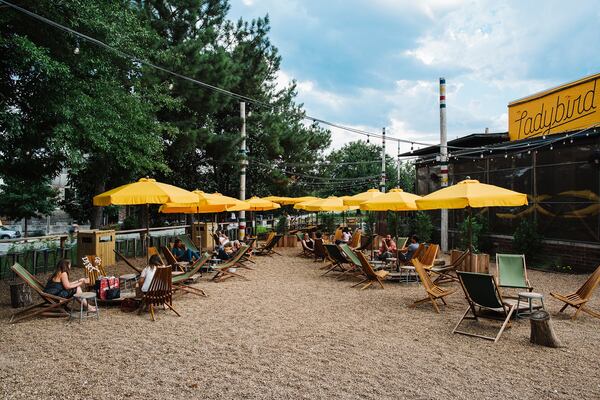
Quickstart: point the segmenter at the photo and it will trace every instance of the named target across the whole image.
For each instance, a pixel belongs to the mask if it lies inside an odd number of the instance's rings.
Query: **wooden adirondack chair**
[[[69,298],[64,298],[49,294],[44,292],[44,285],[40,282],[22,266],[16,262],[11,268],[25,283],[43,299],[42,303],[35,304],[25,308],[13,314],[10,319],[9,323],[15,323],[35,316],[58,317],[69,317],[69,314],[67,310],[67,303],[72,300]]]
[[[324,244],[327,260],[329,263],[325,266],[321,268],[327,270],[321,275],[324,275],[332,271],[338,271],[342,273],[346,271],[345,265],[348,261],[341,253],[337,245],[333,244]]]
[[[426,291],[428,297],[420,300],[415,301],[410,307],[414,307],[419,304],[430,301],[437,313],[441,313],[440,312],[437,302],[438,299],[442,301],[444,305],[448,305],[443,298],[455,292],[455,290],[446,290],[439,287],[433,283],[428,273],[420,262],[418,262],[413,264],[418,275]]]
[[[349,243],[348,244],[350,248],[354,250],[360,247],[361,243],[361,241],[362,233],[360,229],[356,229],[353,234]]]
[[[324,262],[327,256],[324,245],[323,239],[314,239],[315,245],[314,243],[314,248],[313,252],[314,256],[314,259],[315,263],[318,259],[322,259],[320,260]]]
[[[360,261],[363,272],[366,278],[351,287],[355,287],[365,283],[361,289],[363,290],[369,287],[376,282],[380,285],[382,289],[385,289],[383,283],[385,279],[389,272],[384,270],[375,271],[365,256],[362,252],[354,252]]]
[[[87,285],[88,290],[94,287],[97,279],[101,276],[108,276],[102,264],[102,261],[100,257],[95,255],[89,255],[82,257],[83,268],[85,269],[87,278],[89,283]]]
[[[263,247],[259,248],[254,251],[254,255],[261,256],[272,256],[271,252],[278,255],[282,255],[273,249],[275,248],[275,247],[283,236],[284,235],[275,234]]]
[[[314,256],[314,251],[312,248],[308,247],[307,243],[303,240],[301,238],[300,242],[302,247],[302,251],[300,254],[300,256],[311,258],[315,257]]]
[[[588,278],[585,282],[576,292],[565,295],[563,295],[551,292],[550,295],[566,304],[559,310],[562,312],[569,306],[576,308],[577,310],[572,317],[573,320],[576,319],[580,311],[582,311],[596,318],[600,318],[600,313],[594,311],[586,307],[586,305],[592,297],[594,291],[600,282],[600,265]]]
[[[138,313],[141,313],[143,309],[148,308],[151,315],[152,321],[155,321],[154,308],[156,306],[166,307],[172,310],[177,316],[182,316],[172,307],[172,296],[173,292],[172,285],[172,271],[171,267],[157,267],[156,271],[153,277],[149,288],[147,292],[143,294],[141,301],[141,306]]]
[[[338,227],[334,233],[333,239],[330,241],[333,243],[337,243],[335,242],[342,239],[343,229],[342,227]]]

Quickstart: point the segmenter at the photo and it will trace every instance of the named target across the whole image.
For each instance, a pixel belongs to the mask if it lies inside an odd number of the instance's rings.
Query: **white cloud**
[[[296,82],[298,94],[298,102],[310,105],[311,109],[315,109],[336,112],[340,111],[345,106],[347,102],[346,98],[333,92],[320,88],[316,82],[311,80],[300,80]],[[285,88],[291,84],[293,79],[291,77],[287,72],[280,70],[276,79],[276,84],[279,89]]]
[[[433,19],[440,14],[456,8],[467,1],[463,0],[422,0],[418,1],[410,0],[369,0],[369,6],[375,5],[389,11],[405,14],[409,11],[420,13],[431,19]]]
[[[244,5],[249,7],[254,5],[254,0],[242,0],[242,2]]]

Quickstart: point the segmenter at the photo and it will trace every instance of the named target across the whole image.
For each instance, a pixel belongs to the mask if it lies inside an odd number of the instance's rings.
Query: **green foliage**
[[[121,228],[123,230],[130,230],[134,229],[139,228],[139,224],[137,215],[132,214],[132,215],[127,216],[123,221]]]
[[[275,229],[278,234],[282,234],[286,233],[287,229],[287,220],[286,216],[283,216],[283,214],[278,220]]]
[[[335,231],[336,227],[336,223],[335,214],[331,213],[327,213],[320,215],[319,221],[321,225],[325,226],[324,227],[323,231],[328,233],[332,233]]]
[[[421,242],[430,242],[434,228],[432,223],[431,218],[427,212],[419,211],[415,213],[413,221],[413,225],[412,230],[417,236]]]
[[[4,215],[17,220],[23,219],[26,221],[32,218],[47,215],[54,211],[57,203],[56,200],[57,193],[49,184],[46,180],[37,181],[16,179],[12,177],[7,177],[2,185],[0,185],[0,215]]]
[[[518,226],[513,235],[513,247],[516,252],[519,253],[525,254],[526,258],[530,260],[538,260],[541,255],[540,253],[543,239],[542,235],[538,233],[537,224],[526,219],[523,219]]]
[[[356,141],[347,144],[339,150],[334,151],[325,159],[325,163],[314,173],[329,178],[335,182],[320,186],[319,191],[320,196],[331,195],[339,196],[362,192],[379,185],[381,170],[381,146],[360,141]],[[397,175],[397,162],[386,154],[386,191],[398,186],[405,190],[412,192],[415,178],[414,167],[407,163],[401,164],[400,169],[401,174],[399,182]]]
[[[480,241],[484,226],[481,220],[478,216],[467,216],[459,226],[460,238],[460,245],[462,249],[466,249],[469,244],[469,224],[471,228],[471,243],[474,254],[480,252]]]

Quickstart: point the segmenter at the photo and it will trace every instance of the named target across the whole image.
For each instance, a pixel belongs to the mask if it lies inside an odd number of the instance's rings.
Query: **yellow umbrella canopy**
[[[417,207],[421,210],[444,209],[456,209],[470,207],[476,208],[487,207],[519,206],[528,204],[526,194],[520,193],[492,185],[480,183],[479,181],[467,179],[451,186],[444,188],[416,200]]]
[[[289,204],[297,204],[311,201],[320,199],[318,197],[310,196],[302,196],[304,197],[290,198],[289,199]]]
[[[217,193],[206,193],[200,190],[196,190],[192,192],[198,196],[198,201],[194,203],[166,203],[160,207],[159,211],[163,213],[215,213],[228,211],[233,207],[241,205],[243,206],[246,204],[240,200]]]
[[[366,201],[373,200],[384,194],[377,189],[370,189],[365,192],[360,193],[353,196],[344,196],[344,204],[348,205],[357,206]]]
[[[399,188],[389,190],[391,191],[387,193],[382,193],[374,199],[360,203],[360,209],[370,211],[405,211],[418,210],[415,201],[421,198],[420,196],[405,192]]]
[[[267,211],[277,209],[281,207],[280,205],[274,202],[267,200],[265,200],[255,196],[254,196],[249,199],[245,201],[250,207],[249,210],[252,211]]]
[[[161,204],[170,202],[185,203],[191,203],[197,200],[197,196],[191,192],[174,186],[158,182],[156,180],[148,178],[141,178],[139,181],[121,186],[98,195],[93,198],[93,204],[96,206],[121,205]]]
[[[303,210],[310,211],[345,211],[359,208],[356,206],[352,206],[344,205],[344,202],[342,198],[333,196],[323,199],[314,200],[309,202],[297,204],[296,206],[301,206]]]
[[[262,200],[265,200],[280,204],[280,205],[284,205],[295,204],[295,199],[289,197],[279,196],[266,196],[268,197],[263,197]]]

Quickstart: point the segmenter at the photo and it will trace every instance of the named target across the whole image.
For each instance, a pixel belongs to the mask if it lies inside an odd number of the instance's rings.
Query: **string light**
[[[412,154],[414,150],[414,143],[411,142],[411,146],[410,153]]]
[[[480,156],[481,159],[483,159],[483,153],[481,153]]]
[[[370,143],[370,137],[371,136],[367,135],[367,143]]]

